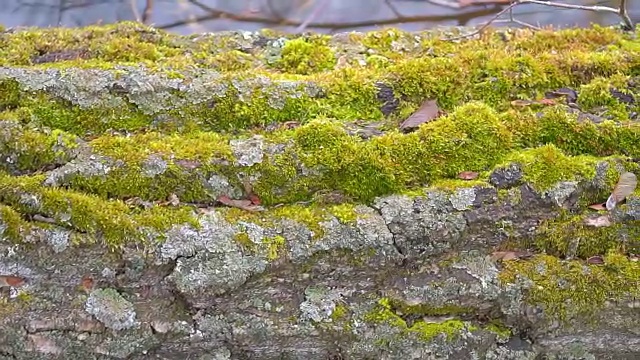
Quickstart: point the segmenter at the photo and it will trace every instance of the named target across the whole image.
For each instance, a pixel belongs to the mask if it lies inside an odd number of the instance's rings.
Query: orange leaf
[[[252,204],[252,201],[247,199],[232,199],[225,195],[222,195],[217,198],[217,201],[227,206],[232,207],[238,208],[243,210],[255,212],[258,211],[263,211],[264,209],[260,206]]]
[[[427,123],[439,117],[440,112],[436,100],[427,100],[422,103],[419,109],[406,119],[400,126],[400,130],[411,130],[419,127],[422,123]]]
[[[605,203],[595,203],[597,204],[592,204],[588,206],[588,208],[596,210],[606,210]]]
[[[479,174],[478,172],[468,171],[463,171],[458,174],[458,178],[465,180],[473,180],[477,178]]]
[[[13,287],[18,287],[24,284],[25,280],[22,278],[17,276],[9,275],[0,275],[0,287],[4,287],[8,286]]]

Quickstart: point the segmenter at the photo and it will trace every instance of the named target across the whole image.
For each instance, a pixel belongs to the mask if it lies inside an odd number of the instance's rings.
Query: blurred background
[[[386,26],[392,26],[407,30],[421,30],[441,26],[478,25],[486,22],[508,6],[508,0],[0,0],[0,23],[6,27],[23,26],[35,26],[42,27],[57,26],[74,27],[100,23],[111,23],[123,20],[135,20],[180,34],[228,30],[257,30],[263,28],[272,28],[290,32],[311,31],[330,33],[358,30],[364,31]],[[535,26],[582,27],[595,23],[605,25],[618,24],[622,20],[614,13],[558,8],[535,4],[521,4],[504,14],[496,25],[520,26],[524,23]],[[618,7],[620,0],[564,0],[565,4]],[[627,9],[632,20],[636,23],[640,18],[640,1],[628,1]]]

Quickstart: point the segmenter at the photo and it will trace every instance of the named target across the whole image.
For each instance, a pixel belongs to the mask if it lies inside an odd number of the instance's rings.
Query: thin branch
[[[403,16],[391,1],[392,0],[384,0],[384,1],[387,6],[397,18],[399,18],[403,17]]]
[[[499,12],[491,19],[485,23],[476,30],[471,33],[452,38],[442,39],[449,41],[457,40],[474,36],[480,33],[493,23],[502,22],[498,20],[498,18],[508,12],[510,14],[508,22],[515,23],[527,27],[535,29],[539,29],[539,27],[532,25],[514,18],[512,10],[516,6],[524,4],[535,4],[567,9],[585,10],[585,11],[614,13],[622,18],[627,30],[631,30],[634,28],[634,24],[630,18],[626,9],[626,0],[620,0],[620,8],[613,8],[599,5],[589,6],[568,4],[539,0],[516,0]]]
[[[318,15],[322,13],[327,7],[330,3],[330,0],[320,0],[320,4],[317,6],[315,8],[311,13],[304,21],[304,22],[297,27],[294,31],[294,33],[299,33],[306,29],[310,23],[316,19]]]
[[[340,23],[322,22],[308,24],[308,28],[341,30],[365,27],[395,25],[400,23],[435,22],[441,22],[460,19],[460,16],[475,17],[480,17],[495,14],[498,8],[494,7],[486,9],[480,9],[462,14],[407,16],[378,20],[371,20]],[[197,0],[188,0],[192,3],[207,11],[207,14],[159,26],[157,28],[167,29],[223,18],[240,22],[257,23],[265,25],[288,26],[296,27],[300,26],[302,22],[286,19],[280,20],[266,17],[254,16],[243,16],[211,8],[201,3]]]
[[[129,0],[129,2],[131,9],[136,21],[139,22],[141,22],[141,17],[137,8],[137,1],[135,0]]]
[[[143,23],[147,23],[151,17],[153,9],[154,4],[154,0],[146,0],[145,8],[144,8],[142,16],[142,21]]]

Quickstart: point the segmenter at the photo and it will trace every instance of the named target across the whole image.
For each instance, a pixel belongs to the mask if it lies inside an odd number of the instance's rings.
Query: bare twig
[[[305,30],[309,24],[313,22],[317,17],[320,14],[325,10],[330,3],[330,1],[328,0],[321,0],[320,2],[311,13],[304,21],[304,22],[297,27],[294,31],[295,33],[299,33]]]
[[[474,36],[480,33],[493,23],[502,22],[512,22],[529,28],[538,29],[540,27],[515,19],[512,11],[515,6],[526,4],[535,4],[561,8],[568,9],[572,9],[596,12],[603,12],[614,13],[620,17],[621,17],[625,25],[625,29],[630,30],[634,28],[634,24],[630,18],[626,9],[626,4],[627,0],[620,0],[620,8],[615,8],[597,5],[591,6],[567,4],[540,0],[516,0],[500,11],[491,19],[478,28],[477,30],[467,34],[456,37],[444,39],[450,41],[457,40]],[[498,20],[498,18],[508,12],[509,14],[509,20],[505,21]]]
[[[142,16],[142,21],[143,23],[147,23],[151,17],[153,9],[154,4],[154,0],[146,0],[145,8],[144,8]]]
[[[135,19],[137,22],[141,22],[142,21],[141,17],[137,8],[137,1],[135,0],[129,0],[129,2],[132,12],[134,15]]]
[[[402,18],[403,16],[397,9],[390,0],[384,0],[387,6],[397,18]]]
[[[461,16],[470,17],[480,17],[495,14],[500,8],[493,7],[486,9],[480,9],[462,14],[433,15],[411,16],[405,16],[379,20],[357,21],[352,22],[338,23],[327,22],[309,23],[306,28],[341,30],[339,29],[351,29],[363,27],[377,26],[396,25],[400,23],[435,22],[441,22],[454,20],[458,20]],[[246,16],[215,9],[201,3],[197,0],[189,0],[189,2],[199,7],[207,12],[207,14],[158,26],[159,28],[168,29],[206,21],[215,20],[223,18],[241,22],[257,23],[266,25],[287,26],[297,27],[303,24],[302,22],[286,19],[277,19],[252,15]]]

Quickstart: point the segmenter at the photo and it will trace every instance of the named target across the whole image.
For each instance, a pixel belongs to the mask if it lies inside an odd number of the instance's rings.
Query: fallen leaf
[[[543,105],[554,105],[557,103],[552,99],[547,99],[545,98],[540,100],[537,102]]]
[[[190,160],[180,159],[175,161],[175,164],[185,169],[191,170],[199,167],[202,165],[199,161],[195,160]]]
[[[38,214],[34,214],[36,215],[33,215],[33,220],[36,221],[52,224],[56,224],[55,219],[48,217],[43,216]]]
[[[597,204],[592,204],[587,207],[594,210],[606,210],[605,203],[595,203]]]
[[[265,209],[260,206],[253,204],[251,200],[247,199],[232,199],[225,195],[222,195],[217,198],[217,201],[227,206],[242,209],[248,211],[256,212],[258,211],[262,211]]]
[[[633,193],[637,185],[637,178],[635,174],[630,172],[624,172],[620,177],[613,191],[609,197],[606,203],[606,208],[610,211],[614,209],[616,205],[624,200],[628,196]]]
[[[512,106],[522,107],[531,105],[535,103],[535,102],[528,100],[514,100],[510,102]]]
[[[17,276],[9,275],[0,275],[0,287],[18,287],[22,285],[26,281],[22,278]]]
[[[82,289],[87,292],[90,292],[92,289],[94,285],[94,280],[90,276],[86,275],[82,277],[81,283]]]
[[[427,100],[422,103],[419,109],[406,119],[400,126],[400,130],[411,130],[417,128],[422,124],[427,123],[437,118],[440,112],[436,100]]]
[[[468,171],[463,171],[458,174],[458,178],[465,180],[473,180],[477,178],[479,174],[478,172]]]
[[[600,227],[607,227],[612,225],[610,224],[612,224],[608,215],[604,215],[594,218],[587,218],[584,220],[585,224],[589,226]]]
[[[513,251],[497,251],[493,253],[492,253],[491,257],[493,261],[499,261],[497,260],[507,261],[521,259],[525,259],[530,258],[533,254],[530,253],[526,251],[520,251],[517,250]]]
[[[261,199],[254,193],[252,184],[246,179],[244,180],[243,181],[243,186],[248,199],[250,200],[253,205],[260,205],[261,203]]]
[[[587,263],[590,264],[599,265],[604,264],[604,261],[602,256],[598,255],[594,256],[593,256],[587,259]]]

